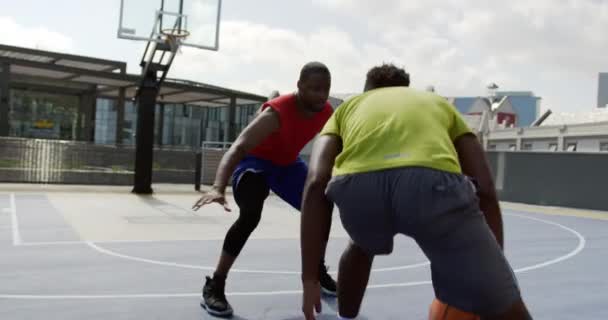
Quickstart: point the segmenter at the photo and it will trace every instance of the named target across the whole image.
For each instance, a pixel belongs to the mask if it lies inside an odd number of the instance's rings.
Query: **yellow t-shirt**
[[[340,175],[366,172],[398,167],[421,166],[449,172],[462,173],[453,141],[458,137],[471,131],[455,107],[444,98],[432,93],[404,87],[389,87],[369,91],[345,101],[334,113],[321,131],[321,135],[334,134],[342,139],[343,149],[336,159],[333,174]]]

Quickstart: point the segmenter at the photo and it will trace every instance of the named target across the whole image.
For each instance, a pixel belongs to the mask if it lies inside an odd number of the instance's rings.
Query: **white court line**
[[[92,242],[86,242],[93,249],[101,253],[123,259],[157,265],[167,266],[180,268],[202,270],[214,271],[216,267],[176,263],[165,261],[142,258],[115,252],[99,246]],[[302,273],[299,271],[267,270],[236,269],[231,269],[231,272],[242,273],[272,274],[283,274],[298,275]],[[372,269],[372,272],[382,272],[409,269],[428,265],[431,263],[427,262],[388,268]]]
[[[12,225],[12,235],[13,245],[16,246],[21,245],[22,241],[19,230],[19,225],[17,215],[16,206],[15,195],[14,193],[10,193],[10,209]]]
[[[573,234],[578,238],[578,245],[574,250],[563,256],[541,263],[514,270],[517,272],[524,272],[548,266],[568,259],[579,253],[584,249],[586,242],[585,238],[577,231],[557,223],[538,218],[535,218],[524,215],[510,213],[506,213],[502,215],[509,215],[517,217],[536,221],[556,226]],[[186,264],[144,258],[118,253],[99,246],[91,242],[86,242],[90,247],[101,253],[128,260],[158,265],[181,268],[203,270],[214,271],[215,267]],[[231,269],[231,272],[244,273],[273,274],[294,274],[298,275],[302,272],[296,271],[270,270],[232,269]],[[425,266],[431,263],[427,261],[420,263],[395,267],[374,269],[370,272],[385,272],[409,269]],[[335,270],[329,274],[336,274]]]
[[[87,243],[84,241],[50,241],[48,242],[22,242],[19,246],[26,247],[30,247],[47,246],[51,246],[72,245],[84,245]]]
[[[113,295],[109,294],[103,295],[38,295],[16,294],[0,294],[0,299],[57,299],[61,300],[76,299],[134,299],[157,298],[172,298],[195,297],[200,297],[200,293],[187,293],[165,294],[119,294]],[[578,244],[576,248],[567,254],[544,262],[516,269],[514,273],[521,273],[536,269],[540,269],[559,262],[562,262],[573,257],[579,253],[584,249],[586,242],[585,238],[581,234],[575,230],[554,222],[518,214],[506,214],[545,223],[556,226],[573,234],[578,238]],[[289,295],[300,294],[302,290],[283,290],[279,291],[241,292],[225,293],[230,296],[260,296]],[[414,282],[406,282],[368,285],[368,289],[373,289],[403,287],[426,285],[432,284],[432,281],[418,281]]]
[[[201,297],[201,293],[181,293],[169,294],[157,293],[155,294],[118,294],[114,295],[110,294],[102,295],[48,295],[0,294],[0,299],[30,299],[34,300],[39,299],[68,300],[99,299],[135,299],[158,298],[173,298],[196,297]],[[229,292],[225,294],[228,296],[265,296],[288,295],[302,294],[302,290],[278,290],[276,291],[261,291],[257,292],[253,291],[243,292]],[[376,289],[398,287],[408,287],[432,284],[432,281],[419,281],[415,282],[410,282],[387,284],[369,285],[366,289]]]
[[[524,215],[511,213],[507,215],[509,215],[518,217],[537,221],[556,226],[573,234],[578,238],[578,244],[576,248],[572,251],[567,254],[551,260],[530,266],[519,268],[514,271],[518,273],[521,273],[541,268],[546,267],[550,265],[558,263],[571,258],[579,253],[584,249],[586,244],[586,240],[580,233],[575,230],[555,222],[549,221],[543,219],[531,217]]]
[[[162,243],[185,242],[219,241],[223,241],[225,238],[211,238],[207,239],[151,239],[111,240],[91,240],[87,241],[83,240],[69,241],[70,240],[62,241],[52,241],[30,242],[22,242],[20,246],[28,246],[32,247],[39,246],[72,245],[87,245],[87,242],[92,242],[98,244],[120,244],[143,243]],[[297,240],[297,238],[290,237],[290,238],[261,237],[260,237],[250,237],[249,240]],[[346,237],[340,236],[331,236],[330,239],[347,239]]]

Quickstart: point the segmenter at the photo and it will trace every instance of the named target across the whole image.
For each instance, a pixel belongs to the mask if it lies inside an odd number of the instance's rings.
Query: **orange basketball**
[[[434,299],[430,307],[429,316],[429,320],[480,320],[481,318],[474,314],[460,310],[454,307],[448,305],[436,299]]]

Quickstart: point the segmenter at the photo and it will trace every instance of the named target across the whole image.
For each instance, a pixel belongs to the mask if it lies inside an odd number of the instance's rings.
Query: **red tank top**
[[[289,94],[278,97],[263,104],[262,111],[271,106],[279,115],[280,119],[280,128],[268,137],[249,153],[253,156],[270,161],[278,165],[288,165],[295,161],[303,148],[318,134],[332,114],[333,110],[329,102],[326,102],[324,109],[313,116],[309,118],[305,118],[297,109],[295,94]]]

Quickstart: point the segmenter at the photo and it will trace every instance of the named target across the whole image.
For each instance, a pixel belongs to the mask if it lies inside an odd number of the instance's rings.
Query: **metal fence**
[[[203,141],[201,145],[201,179],[202,184],[209,185],[213,184],[217,170],[219,164],[224,153],[229,149],[233,142],[205,141]]]
[[[84,142],[1,137],[0,142],[0,182],[31,183],[84,184],[119,185],[131,185],[133,181],[135,146],[103,145]],[[153,158],[153,182],[160,183],[194,183],[195,159],[196,151],[189,148],[155,147]]]
[[[501,200],[534,204],[608,210],[606,191],[608,187],[608,153],[540,152],[489,152],[487,153]],[[0,182],[27,183],[113,185],[132,185],[134,173],[134,160],[135,150],[133,146],[101,145],[83,142],[0,137]],[[205,141],[197,151],[189,148],[156,147],[153,156],[153,183],[202,184],[209,185],[213,183],[220,160],[232,142]]]

